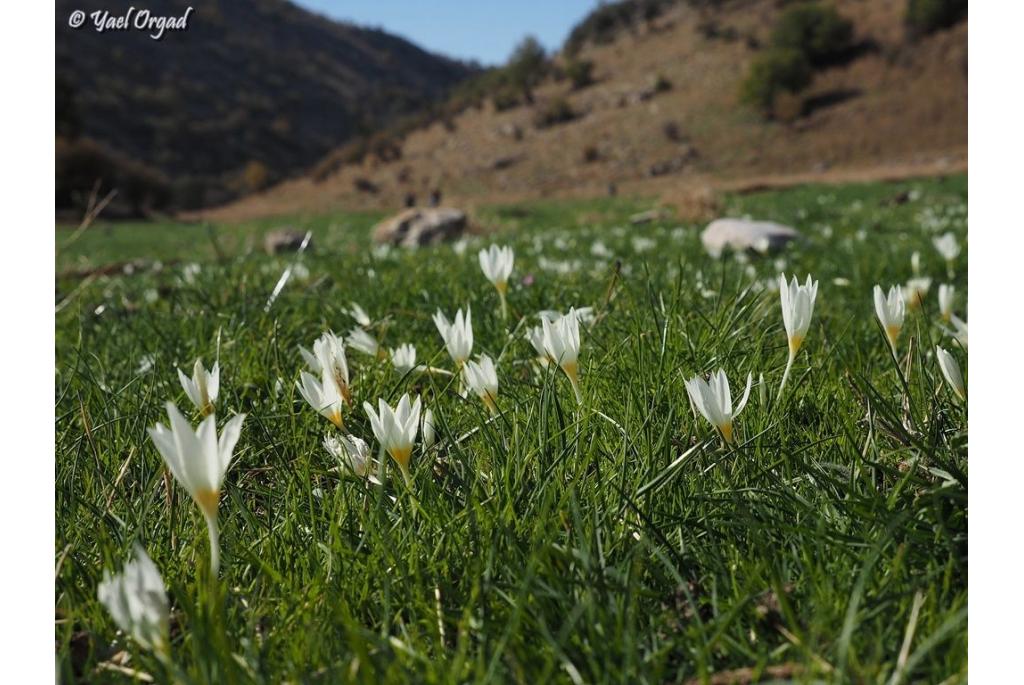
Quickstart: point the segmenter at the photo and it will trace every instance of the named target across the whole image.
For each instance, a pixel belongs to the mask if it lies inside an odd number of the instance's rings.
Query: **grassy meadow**
[[[963,176],[898,183],[803,188],[729,197],[724,213],[776,220],[799,227],[807,239],[774,256],[707,256],[699,241],[700,226],[670,219],[634,226],[627,217],[651,203],[617,198],[484,207],[475,216],[494,233],[452,245],[411,251],[373,247],[368,236],[376,214],[295,217],[237,227],[99,223],[69,243],[71,230],[57,229],[55,654],[62,682],[375,683],[433,682],[702,683],[755,682],[966,683],[967,653],[967,410],[944,383],[933,352],[938,343],[953,353],[966,373],[967,356],[938,317],[937,285],[955,283],[957,316],[967,320],[967,250],[949,273],[931,239],[950,231],[967,247],[967,179]],[[344,414],[346,430],[378,448],[361,403],[418,394],[435,415],[436,444],[413,450],[410,487],[388,459],[379,485],[349,473],[323,446],[324,437],[340,431],[305,403],[295,386],[305,365],[298,351],[329,329],[343,335],[357,324],[347,310],[353,301],[364,307],[382,347],[415,344],[420,364],[453,369],[431,315],[472,306],[475,353],[495,358],[500,383],[495,416],[446,375],[398,374],[389,361],[348,349],[354,403]],[[220,499],[222,561],[219,581],[210,577],[206,525],[186,491],[171,478],[146,429],[167,420],[164,403],[173,400],[194,424],[199,419],[177,379],[198,358],[222,366],[216,424],[247,414]],[[162,574],[171,603],[171,661],[160,661],[119,630],[96,595],[104,571],[120,571],[138,541]],[[557,367],[540,368],[524,335],[541,310],[566,310],[593,306],[596,320],[581,327],[581,404]],[[736,400],[752,373],[750,402],[735,421],[736,445],[727,445],[687,399],[685,380],[724,368]],[[783,395],[776,398],[788,354],[777,289],[780,272],[820,281],[813,319]],[[915,251],[932,285],[922,307],[909,311],[895,358],[874,315],[872,287],[906,283]],[[281,224],[314,230],[314,244],[270,308],[267,298],[294,257],[263,254],[261,233]],[[494,289],[481,273],[476,253],[493,242],[516,250],[505,322]],[[72,273],[138,258],[149,260],[125,274]]]

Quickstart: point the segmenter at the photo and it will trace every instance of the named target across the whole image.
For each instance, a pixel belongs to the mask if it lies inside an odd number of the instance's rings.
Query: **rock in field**
[[[713,221],[702,231],[701,240],[706,250],[713,256],[719,256],[727,246],[735,251],[752,250],[763,254],[779,250],[791,241],[801,236],[795,228],[773,222],[733,218],[721,218]]]
[[[426,208],[418,207],[405,210],[397,215],[381,222],[374,227],[372,235],[374,241],[378,243],[387,243],[397,246],[411,247],[430,245],[457,239],[463,234],[467,226],[467,217],[463,211],[452,208]]]
[[[273,255],[285,252],[293,252],[298,251],[305,237],[305,232],[290,228],[284,228],[271,231],[264,236],[264,249],[269,255]]]

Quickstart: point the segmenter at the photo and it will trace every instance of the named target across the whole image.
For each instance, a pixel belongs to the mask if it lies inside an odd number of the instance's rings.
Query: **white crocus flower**
[[[178,373],[180,382],[188,397],[204,417],[212,413],[219,393],[219,362],[215,362],[212,368],[209,372],[204,368],[201,359],[196,359],[191,380],[178,368]]]
[[[585,325],[589,325],[594,322],[595,318],[593,307],[589,306],[573,308],[575,315],[579,322]],[[553,310],[543,310],[538,313],[538,317],[542,320],[547,320],[554,322],[563,317],[563,313]]]
[[[411,344],[406,343],[399,346],[398,348],[392,349],[390,354],[393,366],[400,375],[405,375],[415,370],[418,370],[416,363],[417,352],[415,347]]]
[[[578,357],[580,348],[579,321],[575,309],[571,309],[568,313],[553,323],[547,319],[542,319],[544,349],[548,357],[560,366],[570,381],[578,402],[582,404],[582,396],[578,376]]]
[[[953,307],[955,295],[955,286],[948,284],[941,284],[938,289],[938,296],[940,313],[943,320],[949,322],[953,314]]]
[[[526,329],[525,336],[535,351],[536,355],[536,359],[542,368],[546,368],[550,361],[547,354],[544,344],[544,335],[543,326],[537,326]]]
[[[421,411],[421,400],[418,396],[413,404],[410,400],[408,394],[404,394],[394,410],[382,399],[378,399],[378,409],[375,413],[372,404],[364,402],[364,409],[369,419],[375,436],[383,450],[387,452],[398,465],[407,483],[411,482],[409,467],[413,446],[419,427]]]
[[[781,385],[779,391],[780,396],[788,378],[794,360],[806,336],[812,317],[818,287],[818,283],[808,275],[805,284],[801,286],[795,277],[787,284],[785,274],[781,274],[779,281],[779,289],[784,326],[787,334],[789,354]]]
[[[961,401],[966,401],[966,392],[960,367],[956,360],[951,354],[941,347],[936,346],[936,356],[942,375],[947,383]]]
[[[326,450],[341,462],[343,466],[357,476],[362,477],[369,476],[372,470],[373,462],[367,443],[360,438],[344,434],[340,436],[329,435],[325,438],[323,444]]]
[[[245,415],[237,415],[227,422],[218,438],[214,415],[209,416],[200,423],[199,428],[195,431],[173,403],[168,401],[166,405],[170,425],[169,429],[158,423],[147,431],[174,477],[186,490],[197,504],[206,519],[209,534],[213,575],[217,574],[219,567],[219,532],[217,518],[220,493],[224,478],[231,461]]]
[[[896,353],[896,347],[904,322],[906,307],[902,292],[898,286],[892,286],[886,297],[880,285],[876,285],[873,291],[876,316],[882,325],[893,352]]]
[[[119,628],[129,635],[142,647],[164,658],[169,657],[169,605],[164,584],[157,568],[141,546],[136,545],[134,549],[134,560],[127,563],[119,574],[111,575],[109,570],[104,570],[103,579],[98,587],[97,594],[99,601],[105,606]]]
[[[952,278],[954,272],[953,265],[961,250],[954,234],[949,231],[941,236],[933,238],[933,245],[947,263],[947,271],[950,278]]]
[[[343,399],[333,374],[328,367],[323,366],[319,380],[313,374],[303,371],[297,384],[298,389],[302,397],[319,413],[339,428],[345,428],[342,416]]]
[[[425,450],[430,449],[436,441],[436,426],[432,409],[426,408],[423,413],[422,426],[422,445]]]
[[[745,391],[737,407],[733,410],[730,388],[724,370],[720,370],[711,374],[709,381],[705,381],[700,375],[685,381],[687,392],[692,403],[702,415],[720,431],[726,442],[731,444],[735,443],[733,421],[744,408],[748,400],[752,386],[752,374],[748,374]]]
[[[377,340],[369,333],[361,328],[357,327],[352,329],[346,339],[348,346],[372,357],[382,357],[385,353],[381,348]]]
[[[325,332],[313,345],[313,354],[319,365],[321,375],[332,379],[337,387],[338,392],[347,403],[351,404],[350,378],[344,344],[333,332]]]
[[[913,308],[917,308],[923,304],[931,285],[932,279],[926,277],[909,279],[903,289],[903,297],[908,307]]]
[[[480,266],[485,276],[494,286],[500,296],[502,319],[507,318],[507,311],[506,296],[508,285],[508,280],[513,268],[514,258],[514,253],[511,247],[500,247],[492,244],[489,249],[481,250],[478,255]]]
[[[451,372],[447,370],[416,363],[417,353],[416,349],[413,345],[406,343],[390,351],[390,356],[394,367],[399,374],[404,376],[412,372],[419,373],[424,372],[432,374],[451,376]]]
[[[484,355],[479,357],[479,362],[469,361],[463,366],[463,380],[466,386],[481,399],[490,412],[497,413],[497,407],[496,402],[498,390],[498,380],[494,363],[489,356]]]
[[[357,302],[351,302],[349,307],[346,311],[356,322],[359,326],[368,327],[371,325],[371,319],[364,309]]]
[[[471,311],[468,307],[464,316],[461,308],[457,312],[453,322],[449,322],[446,316],[439,309],[433,317],[433,321],[443,339],[450,357],[459,369],[468,359],[472,351],[473,343],[473,333],[471,319]]]

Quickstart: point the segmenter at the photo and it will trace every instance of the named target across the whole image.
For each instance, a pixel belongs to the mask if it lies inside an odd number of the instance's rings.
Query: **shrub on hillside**
[[[658,94],[670,91],[673,86],[672,82],[663,74],[659,73],[653,77],[651,87],[654,93]]]
[[[242,178],[245,190],[250,193],[258,192],[269,186],[271,182],[271,178],[269,170],[263,162],[258,160],[251,160],[245,167],[243,171]]]
[[[679,125],[676,121],[669,120],[662,123],[662,131],[665,138],[672,142],[683,142],[685,138]]]
[[[539,129],[545,128],[576,119],[578,115],[568,102],[562,98],[557,98],[546,103],[537,109],[534,116],[534,124]]]
[[[777,49],[795,50],[802,53],[811,66],[818,67],[827,64],[839,58],[850,49],[853,35],[853,26],[851,22],[840,15],[834,8],[813,3],[802,3],[786,9],[780,17],[772,33],[772,46]]]
[[[938,30],[954,25],[967,15],[968,0],[908,0],[905,16],[905,23],[909,33],[914,37],[930,34]]]
[[[782,92],[797,93],[811,83],[812,69],[807,59],[800,51],[791,49],[772,49],[757,57],[752,64],[749,72],[741,86],[741,98],[744,103],[757,107],[763,114],[771,116],[776,98]]]
[[[358,192],[369,194],[378,194],[380,190],[379,186],[368,179],[364,177],[358,177],[353,180],[353,186]]]
[[[492,95],[491,100],[495,110],[500,112],[515,108],[522,104],[522,99],[519,92],[509,87],[505,87],[498,90]]]
[[[372,134],[369,138],[366,145],[368,154],[372,154],[380,161],[386,163],[396,161],[402,159],[402,138],[400,134],[385,130]]]
[[[593,62],[589,60],[571,59],[566,65],[565,70],[565,74],[569,79],[572,85],[573,90],[579,90],[588,87],[594,83],[593,72]]]
[[[716,19],[709,19],[699,23],[697,28],[699,33],[705,38],[709,40],[722,40],[726,42],[732,42],[738,40],[740,36],[739,32],[733,26],[721,26]]]

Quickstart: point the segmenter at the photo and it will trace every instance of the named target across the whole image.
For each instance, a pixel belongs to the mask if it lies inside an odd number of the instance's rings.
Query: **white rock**
[[[793,240],[800,237],[800,233],[794,228],[773,222],[733,218],[723,218],[712,221],[701,234],[701,241],[707,251],[713,256],[718,257],[727,246],[736,251],[752,250],[763,254],[780,249]]]

